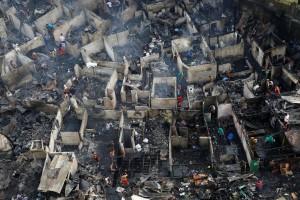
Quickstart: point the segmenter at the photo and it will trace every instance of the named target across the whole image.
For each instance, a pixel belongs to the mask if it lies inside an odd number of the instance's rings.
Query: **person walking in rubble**
[[[59,42],[58,54],[61,56],[63,56],[65,53],[66,42],[65,37],[63,34],[64,33],[61,33],[59,38],[60,44]]]
[[[281,94],[280,88],[277,84],[274,88],[274,93],[276,96],[280,96]]]
[[[224,135],[224,129],[221,127],[219,127],[218,130],[218,135],[221,137],[225,136]]]
[[[92,153],[92,159],[97,162],[100,162],[100,158],[98,154],[94,151]]]
[[[229,144],[233,144],[232,143],[235,139],[235,134],[234,133],[230,131],[227,135],[227,140]]]
[[[52,34],[53,34],[55,27],[55,25],[51,23],[47,23],[49,24],[46,24],[46,27],[49,33]]]
[[[65,39],[65,35],[64,37],[63,33],[61,33],[59,38],[60,42],[61,43],[65,43],[66,42]]]
[[[183,100],[184,100],[183,96],[179,95],[178,97],[177,95],[177,106],[179,109],[182,108]]]
[[[58,50],[58,54],[61,56],[63,56],[65,53],[65,43],[60,43]]]
[[[289,119],[290,117],[288,113],[286,113],[284,117],[284,124],[283,122],[284,126],[284,129],[287,130],[289,129]]]
[[[123,187],[125,187],[129,186],[128,174],[127,174],[126,170],[125,170],[120,179],[120,182]]]
[[[38,56],[36,52],[33,52],[31,57],[32,59],[32,60],[36,61],[38,58]]]

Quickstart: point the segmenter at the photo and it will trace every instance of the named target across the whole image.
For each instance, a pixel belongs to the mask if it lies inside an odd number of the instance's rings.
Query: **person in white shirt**
[[[59,38],[59,39],[61,43],[65,43],[65,38],[63,34],[62,32]]]
[[[112,8],[112,2],[109,1],[106,3],[109,8]]]

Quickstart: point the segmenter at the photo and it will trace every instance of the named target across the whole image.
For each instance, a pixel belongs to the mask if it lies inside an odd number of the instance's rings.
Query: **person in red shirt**
[[[92,159],[97,162],[100,162],[100,158],[97,154],[96,152],[92,152]]]
[[[178,103],[178,107],[181,108],[182,106],[183,100],[183,96],[178,96],[177,99]]]
[[[58,53],[61,57],[62,56],[65,54],[65,43],[63,42],[61,42],[58,49]]]
[[[125,187],[129,185],[128,175],[125,171],[121,177],[121,178],[120,182],[123,187]]]
[[[280,89],[278,85],[277,84],[274,88],[274,92],[276,96],[280,96],[281,92],[280,93]]]

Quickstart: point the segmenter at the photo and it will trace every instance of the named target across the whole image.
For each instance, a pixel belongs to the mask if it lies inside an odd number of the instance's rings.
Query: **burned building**
[[[29,199],[130,199],[134,200],[147,199],[299,199],[299,179],[300,125],[299,116],[299,74],[300,52],[298,7],[289,1],[275,1],[271,3],[242,0],[178,1],[172,0],[76,0],[33,1],[3,0],[0,6],[0,161],[0,199],[24,200]],[[292,11],[281,14],[288,6]]]
[[[177,60],[177,66],[179,71],[185,74],[189,83],[205,82],[215,80],[217,73],[217,68],[215,59],[207,43],[203,37],[197,38],[191,37],[189,38],[182,38],[176,39],[172,41],[172,51],[173,55]]]
[[[270,67],[270,63],[274,62],[274,60],[278,60],[283,58],[285,56],[286,52],[286,46],[284,42],[276,35],[273,33],[271,33],[267,36],[262,39],[264,40],[254,39],[251,46],[251,51],[252,55],[261,67],[268,68],[269,65]]]

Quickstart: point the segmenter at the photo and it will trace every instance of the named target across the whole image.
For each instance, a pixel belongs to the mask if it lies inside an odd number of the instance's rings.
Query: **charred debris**
[[[0,74],[0,199],[26,200],[31,199],[121,200],[184,199],[254,199],[298,200],[300,189],[300,111],[299,63],[300,59],[298,7],[294,1],[263,1],[205,0],[201,1],[183,0],[51,0],[47,1],[29,0],[2,0],[0,6]]]

